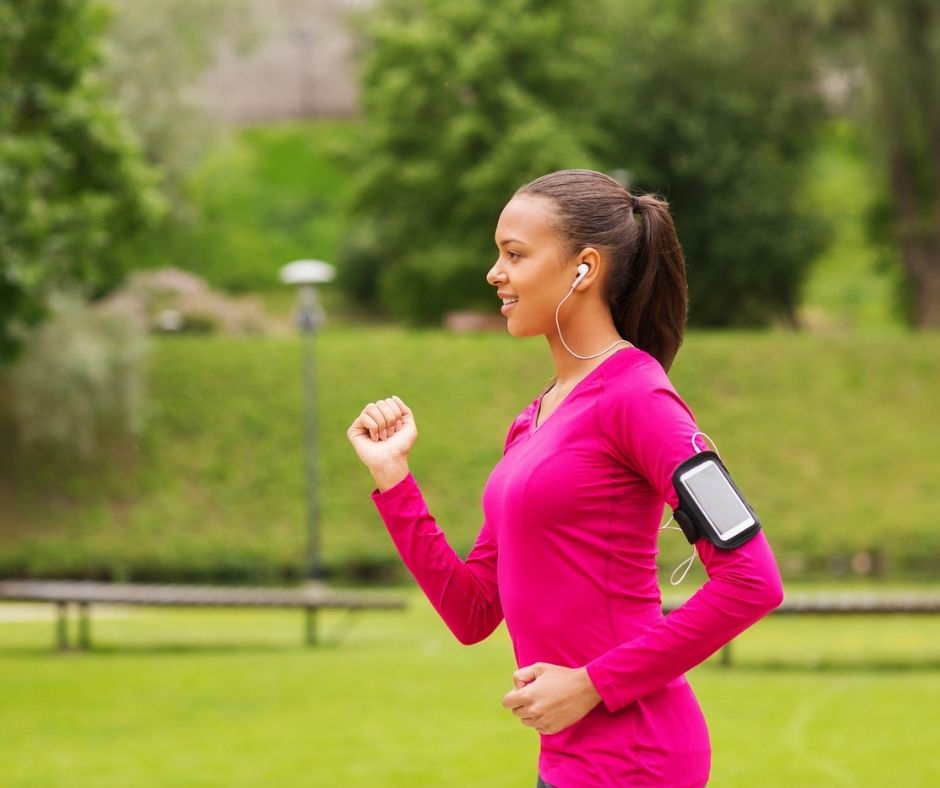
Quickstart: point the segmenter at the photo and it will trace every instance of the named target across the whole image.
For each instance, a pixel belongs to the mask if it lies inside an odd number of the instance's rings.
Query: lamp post
[[[318,300],[315,286],[332,280],[335,273],[334,267],[324,262],[316,260],[297,260],[280,268],[279,277],[283,283],[296,286],[298,295],[297,324],[301,334],[303,357],[304,431],[307,547],[305,570],[308,585],[317,585],[323,580],[320,549],[317,457],[318,451],[317,427],[315,333],[326,322],[325,314]],[[315,624],[312,610],[308,610],[307,622],[307,638],[310,643],[315,641]]]

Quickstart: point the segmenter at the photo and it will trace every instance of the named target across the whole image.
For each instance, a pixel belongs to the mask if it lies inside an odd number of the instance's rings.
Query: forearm
[[[482,534],[465,562],[459,558],[430,513],[413,476],[408,472],[398,482],[382,490],[381,486],[371,496],[403,561],[443,620],[461,643],[476,643],[490,634],[503,618],[499,602],[495,572],[496,556],[495,547]],[[381,479],[386,483],[399,473],[401,469],[395,469]]]
[[[658,689],[694,667],[780,604],[782,589],[776,563],[764,536],[762,532],[750,542],[732,551],[722,551],[707,543],[699,549],[710,576],[709,581],[681,607],[639,636],[612,649],[587,665],[588,673],[609,709],[615,710]]]

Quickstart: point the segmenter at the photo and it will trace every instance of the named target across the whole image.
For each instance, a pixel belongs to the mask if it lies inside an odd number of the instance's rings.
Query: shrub
[[[59,295],[52,300],[53,317],[27,338],[25,352],[12,373],[13,398],[19,436],[23,443],[32,446],[44,445],[69,452],[90,460],[106,437],[140,433],[143,423],[145,374],[148,346],[146,334],[127,318],[116,314],[96,312],[76,297]]]

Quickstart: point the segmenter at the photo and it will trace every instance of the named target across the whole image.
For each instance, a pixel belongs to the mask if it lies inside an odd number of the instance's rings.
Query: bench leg
[[[79,632],[78,647],[82,650],[88,650],[90,647],[90,605],[86,602],[79,603]]]
[[[316,614],[316,608],[309,607],[305,609],[305,641],[307,646],[312,646],[316,645],[317,641]]]
[[[730,641],[722,648],[721,652],[720,663],[723,668],[727,668],[731,667],[732,661],[732,645]]]
[[[57,615],[56,634],[57,646],[59,651],[66,651],[69,649],[68,636],[68,608],[66,602],[60,601],[56,603],[57,609]]]

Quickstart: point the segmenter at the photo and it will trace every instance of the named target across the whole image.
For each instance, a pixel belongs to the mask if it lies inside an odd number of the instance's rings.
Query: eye
[[[512,260],[519,259],[523,256],[519,253],[514,251],[507,251],[507,256]]]

